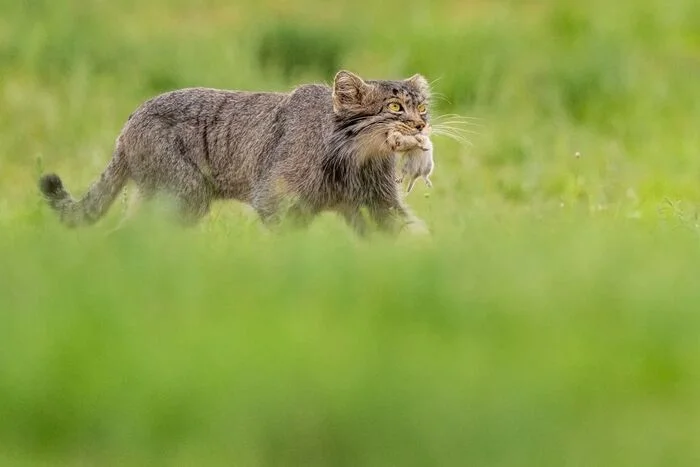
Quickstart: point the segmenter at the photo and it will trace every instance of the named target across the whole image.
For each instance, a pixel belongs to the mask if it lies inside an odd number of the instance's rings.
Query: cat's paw
[[[405,223],[402,230],[412,236],[423,237],[431,237],[431,232],[425,223],[421,220],[416,219]]]

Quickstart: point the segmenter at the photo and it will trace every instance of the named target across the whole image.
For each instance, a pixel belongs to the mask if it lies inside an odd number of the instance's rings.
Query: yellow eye
[[[424,104],[419,104],[417,107],[418,112],[421,114],[423,114],[427,112],[427,106]]]
[[[401,105],[397,103],[393,102],[388,105],[388,109],[392,112],[400,112],[402,109]]]

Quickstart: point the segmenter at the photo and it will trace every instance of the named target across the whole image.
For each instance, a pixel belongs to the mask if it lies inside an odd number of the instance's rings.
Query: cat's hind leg
[[[263,225],[270,230],[275,230],[281,222],[281,202],[278,196],[277,196],[266,189],[257,192],[253,198],[251,205],[258,215]]]
[[[309,226],[313,220],[315,213],[299,202],[286,204],[276,198],[257,199],[253,206],[263,224],[268,230],[274,231],[278,231],[286,226],[295,229],[303,229]]]
[[[125,188],[122,194],[122,212],[121,217],[117,223],[118,224],[109,231],[111,233],[120,230],[126,226],[128,222],[132,221],[135,217],[139,209],[147,198],[140,189],[134,188],[131,194],[129,189]]]
[[[198,168],[187,164],[176,164],[172,166],[165,164],[158,168],[158,177],[146,177],[142,178],[134,177],[138,187],[141,199],[145,201],[162,196],[172,210],[170,214],[174,221],[184,226],[192,226],[199,222],[209,211],[214,192],[212,184]]]

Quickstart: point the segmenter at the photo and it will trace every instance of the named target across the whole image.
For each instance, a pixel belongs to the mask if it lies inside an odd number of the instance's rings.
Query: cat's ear
[[[416,74],[406,80],[406,82],[417,89],[422,93],[429,95],[430,93],[430,85],[426,78],[420,74]]]
[[[345,108],[355,106],[362,105],[364,98],[371,90],[371,85],[367,84],[362,78],[346,70],[341,70],[335,75],[333,89],[333,106],[335,111]]]

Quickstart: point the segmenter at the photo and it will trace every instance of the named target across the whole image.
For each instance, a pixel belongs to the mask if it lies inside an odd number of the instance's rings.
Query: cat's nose
[[[421,122],[417,122],[415,123],[415,127],[418,131],[422,131],[425,127],[425,123]]]

